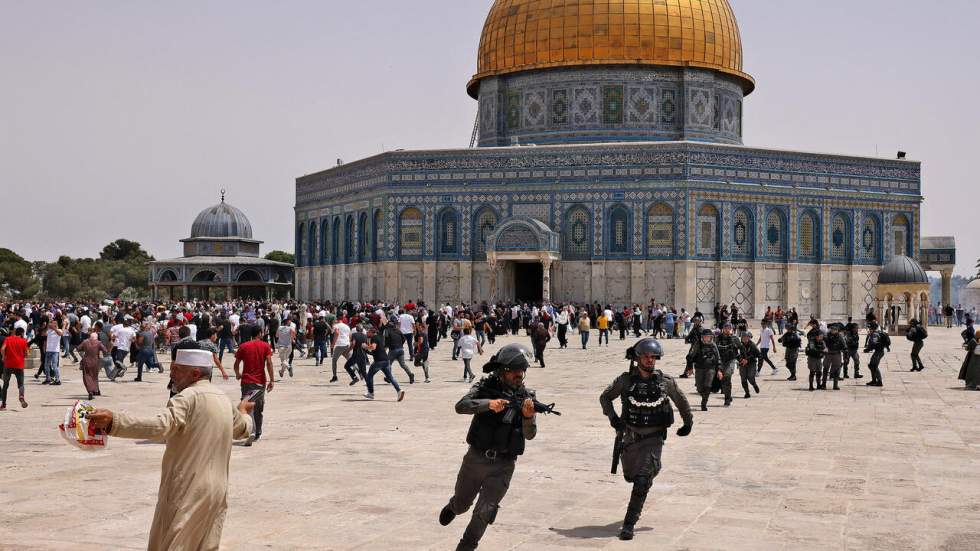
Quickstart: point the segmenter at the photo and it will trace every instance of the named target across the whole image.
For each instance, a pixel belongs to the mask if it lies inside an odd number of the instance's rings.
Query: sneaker
[[[414,384],[415,380],[415,377],[413,373],[409,373],[409,382],[410,384]]]
[[[251,433],[243,444],[244,447],[251,447],[254,441],[255,441],[255,438]]]
[[[854,377],[855,379],[859,379],[863,378],[863,375],[859,374],[855,374]]]
[[[0,405],[0,411],[5,411],[6,409],[6,405],[7,404],[3,403],[1,404]]]
[[[794,376],[791,376],[786,379],[788,381],[795,381],[798,379]]]
[[[353,386],[357,384],[359,381],[360,380],[356,377],[354,377],[349,384],[349,386]]]
[[[365,399],[369,400],[373,400],[374,398],[374,397],[373,393],[368,392],[363,395]]]
[[[283,378],[285,370],[286,369],[281,367],[279,371],[280,378]]]
[[[291,379],[293,376],[293,368],[290,366],[288,369],[289,375]]]
[[[51,382],[50,380],[46,380],[40,383],[43,385],[47,385],[51,384]]]
[[[751,394],[747,392],[746,392],[744,396],[745,399],[747,399],[751,398]]]
[[[334,382],[338,382],[338,377],[334,376],[328,381],[332,383]]]
[[[51,383],[51,386],[60,386],[62,384],[61,381],[55,381]]]
[[[439,515],[439,523],[443,526],[447,526],[454,520],[457,515],[456,515],[447,504],[441,511]]]
[[[397,401],[400,402],[405,398],[406,393],[403,389],[398,392],[398,396]]]
[[[430,379],[426,378],[424,381],[424,383],[429,383],[431,382]]]
[[[25,401],[24,397],[20,397],[20,404],[22,408],[26,408],[28,407],[28,403]]]

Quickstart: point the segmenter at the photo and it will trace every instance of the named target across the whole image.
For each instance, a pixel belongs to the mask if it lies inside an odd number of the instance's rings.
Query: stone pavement
[[[623,367],[624,342],[596,349],[594,331],[588,352],[575,348],[579,336],[570,334],[571,349],[548,348],[546,369],[531,369],[527,382],[544,402],[556,401],[563,417],[539,417],[539,434],[519,461],[509,494],[480,549],[515,550],[627,549],[752,550],[785,549],[977,550],[980,544],[980,393],[964,391],[956,376],[963,355],[957,331],[933,328],[924,353],[925,373],[909,373],[909,342],[898,338],[884,365],[884,389],[870,388],[851,378],[840,391],[806,392],[805,361],[799,382],[786,382],[786,369],[760,377],[761,395],[724,408],[716,394],[707,413],[696,411],[694,434],[684,439],[671,435],[634,543],[615,540],[631,487],[609,472],[613,434],[599,408],[597,395]],[[462,362],[450,362],[448,340],[433,351],[433,383],[407,386],[407,399],[397,404],[391,387],[379,386],[374,403],[362,400],[363,385],[328,384],[329,373],[305,360],[267,398],[265,435],[252,448],[233,448],[228,512],[223,549],[452,550],[469,517],[462,517],[447,528],[439,527],[436,516],[451,494],[470,417],[454,414],[453,404],[470,386],[461,382]],[[83,395],[80,374],[69,364],[61,387],[41,386],[30,378],[27,411],[9,403],[0,423],[0,549],[113,550],[145,548],[159,481],[160,444],[114,439],[106,452],[85,454],[63,443],[55,427],[65,408]],[[165,375],[151,374],[142,382],[104,383],[100,406],[147,414],[166,403]],[[681,372],[685,348],[677,340],[665,341],[667,356],[659,365],[670,374]],[[679,381],[691,400],[696,401],[691,378]],[[230,397],[237,398],[237,384],[218,381]]]

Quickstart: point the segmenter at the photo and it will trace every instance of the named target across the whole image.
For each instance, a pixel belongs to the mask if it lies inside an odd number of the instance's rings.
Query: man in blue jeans
[[[226,349],[230,353],[235,354],[233,327],[231,321],[226,318],[219,321],[220,326],[218,330],[218,337],[219,341],[218,345],[219,351],[219,361],[223,359],[223,355]]]
[[[391,383],[397,394],[397,401],[402,401],[405,396],[405,391],[401,389],[391,371],[387,355],[385,351],[385,344],[381,335],[377,333],[377,329],[373,325],[368,329],[367,338],[368,336],[367,349],[372,354],[373,362],[365,379],[368,390],[368,392],[363,396],[369,400],[374,400],[374,392],[373,377],[379,370],[384,374],[387,380]]]

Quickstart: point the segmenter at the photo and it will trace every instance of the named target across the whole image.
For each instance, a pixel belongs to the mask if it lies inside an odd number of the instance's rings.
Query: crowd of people
[[[455,407],[459,414],[474,415],[467,442],[471,445],[459,472],[455,493],[438,517],[444,526],[477,503],[458,549],[474,549],[495,515],[525,442],[536,435],[535,414],[556,413],[523,387],[523,374],[533,363],[545,369],[548,344],[554,336],[563,350],[577,332],[582,350],[588,349],[593,331],[599,334],[595,346],[609,345],[610,335],[638,340],[627,351],[631,366],[602,393],[602,410],[617,431],[625,478],[634,488],[619,537],[629,540],[661,461],[660,456],[676,406],[685,422],[678,435],[687,436],[694,427],[690,407],[674,378],[654,368],[664,351],[658,339],[682,339],[688,347],[682,378],[693,377],[703,412],[713,392],[723,395],[725,408],[733,404],[732,386],[736,372],[746,400],[761,391],[756,378],[767,365],[777,375],[777,346],[782,346],[787,380],[796,381],[800,351],[805,356],[810,390],[840,390],[840,379],[861,379],[861,351],[868,355],[869,386],[883,386],[880,365],[892,342],[871,310],[862,322],[829,323],[810,317],[803,325],[795,308],[766,308],[757,337],[736,305],[716,305],[708,319],[699,309],[691,313],[651,301],[649,305],[479,303],[430,307],[422,303],[303,303],[290,301],[178,302],[106,302],[99,304],[63,302],[0,304],[0,350],[4,365],[0,395],[0,410],[6,409],[9,388],[16,383],[21,408],[27,408],[24,371],[33,346],[39,350],[34,378],[43,385],[61,385],[61,367],[67,362],[78,364],[89,401],[100,397],[100,377],[115,383],[135,369],[134,381],[142,381],[144,370],[164,372],[159,355],[170,355],[169,403],[163,413],[142,419],[100,408],[89,416],[94,424],[119,437],[165,439],[164,477],[184,476],[208,465],[210,475],[193,482],[208,500],[177,503],[163,495],[186,491],[163,483],[151,538],[151,548],[218,546],[225,503],[230,436],[250,446],[262,437],[265,395],[273,391],[276,378],[293,377],[295,358],[312,359],[316,366],[330,365],[331,383],[339,383],[338,366],[347,374],[350,386],[363,382],[367,401],[375,398],[374,379],[380,372],[400,403],[407,396],[393,369],[396,363],[411,385],[416,383],[416,370],[422,369],[422,384],[431,383],[429,354],[440,345],[450,348],[452,361],[461,361],[462,381],[473,384],[477,377],[472,364],[500,335],[527,335],[530,347],[512,343],[498,350],[481,369],[486,374]],[[980,388],[979,335],[969,315],[962,336],[968,353],[959,375],[971,391]],[[241,385],[241,402],[232,409],[225,394],[209,385],[214,371],[229,380],[223,361],[226,352],[234,356],[234,375]],[[926,369],[920,356],[929,333],[924,325],[912,319],[906,337],[912,344],[912,372]],[[182,518],[191,530],[173,531],[174,518]],[[616,398],[621,399],[621,417],[612,407]],[[186,512],[201,509],[203,517]]]

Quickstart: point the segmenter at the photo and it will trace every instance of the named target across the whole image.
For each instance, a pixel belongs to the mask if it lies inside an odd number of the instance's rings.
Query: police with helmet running
[[[656,363],[663,355],[662,345],[654,338],[643,338],[627,351],[627,357],[631,362],[630,370],[617,377],[599,397],[603,412],[617,431],[616,453],[621,453],[624,478],[634,486],[619,538],[623,540],[633,539],[635,525],[641,514],[646,498],[654,479],[661,470],[661,455],[668,428],[674,423],[672,400],[683,420],[683,426],[676,432],[680,436],[688,436],[693,426],[693,417],[689,403],[673,378],[656,369]],[[622,416],[617,415],[613,402],[617,399],[621,400]],[[614,457],[613,473],[616,468],[616,457]]]
[[[456,482],[454,494],[439,515],[439,523],[445,527],[458,515],[465,513],[476,499],[476,505],[469,523],[456,549],[460,551],[475,550],[488,526],[494,522],[500,503],[507,491],[514,472],[517,457],[523,454],[526,440],[532,440],[537,434],[535,412],[555,413],[553,405],[547,406],[537,402],[533,393],[524,387],[523,380],[532,355],[523,345],[510,344],[500,349],[482,369],[491,375],[478,381],[455,406],[456,413],[474,415],[466,439],[470,447],[463,460]]]

